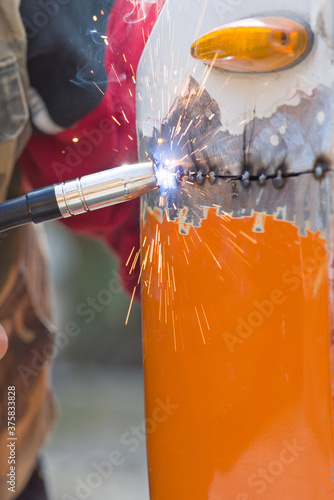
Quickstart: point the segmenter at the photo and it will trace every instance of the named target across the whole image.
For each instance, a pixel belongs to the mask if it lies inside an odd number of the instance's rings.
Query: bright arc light
[[[164,162],[160,161],[158,162],[154,162],[155,173],[160,190],[162,195],[166,195],[168,191],[175,189],[177,185],[176,168],[177,165],[172,162],[168,160]]]

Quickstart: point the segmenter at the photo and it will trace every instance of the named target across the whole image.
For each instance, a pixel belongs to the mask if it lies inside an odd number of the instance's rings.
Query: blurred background
[[[133,303],[127,325],[125,324],[131,298],[123,293],[117,284],[112,292],[106,292],[110,279],[117,276],[117,261],[103,245],[71,234],[60,224],[48,224],[46,230],[50,254],[50,269],[55,304],[54,319],[59,332],[65,332],[69,325],[81,332],[76,336],[68,339],[66,347],[60,349],[54,361],[52,377],[60,412],[58,421],[44,451],[44,464],[48,479],[51,500],[77,500],[85,498],[93,500],[149,500],[148,490],[145,441],[141,432],[133,439],[134,434],[144,421],[144,400],[143,389],[140,306]],[[130,436],[133,440],[131,447],[127,440]]]

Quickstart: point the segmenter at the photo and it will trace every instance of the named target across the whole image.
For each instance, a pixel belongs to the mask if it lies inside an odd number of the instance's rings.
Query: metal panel
[[[154,192],[142,198],[142,279],[144,356],[148,446],[151,498],[157,500],[176,498],[247,500],[259,497],[274,500],[302,498],[308,500],[334,498],[332,478],[333,447],[331,371],[332,289],[332,264],[333,59],[329,19],[330,2],[282,0],[268,9],[268,2],[168,0],[143,54],[138,72],[138,131],[141,161],[153,155],[173,167],[181,166],[181,181],[158,197]],[[266,75],[239,75],[213,69],[191,59],[189,49],[195,38],[223,24],[243,18],[274,13],[298,15],[310,24],[316,37],[310,56],[294,68]]]

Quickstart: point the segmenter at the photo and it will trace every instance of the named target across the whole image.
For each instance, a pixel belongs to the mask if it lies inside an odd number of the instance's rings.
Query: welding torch
[[[156,172],[156,167],[153,161],[129,165],[125,165],[85,176],[72,180],[29,191],[24,195],[17,198],[0,203],[0,232],[6,230],[23,225],[29,222],[39,223],[57,219],[66,218],[127,201],[133,199],[158,187]]]

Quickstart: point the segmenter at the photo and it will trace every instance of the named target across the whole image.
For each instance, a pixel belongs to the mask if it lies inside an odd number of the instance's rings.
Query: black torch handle
[[[66,218],[127,201],[142,195],[158,187],[158,182],[156,176],[156,168],[152,161],[130,165],[126,165],[87,175],[79,178],[30,191],[25,195],[18,198],[0,203],[0,232],[30,222],[39,223],[62,218]]]
[[[9,229],[31,222],[38,223],[61,218],[62,216],[58,206],[53,185],[33,190],[20,197],[0,203],[0,232]]]

